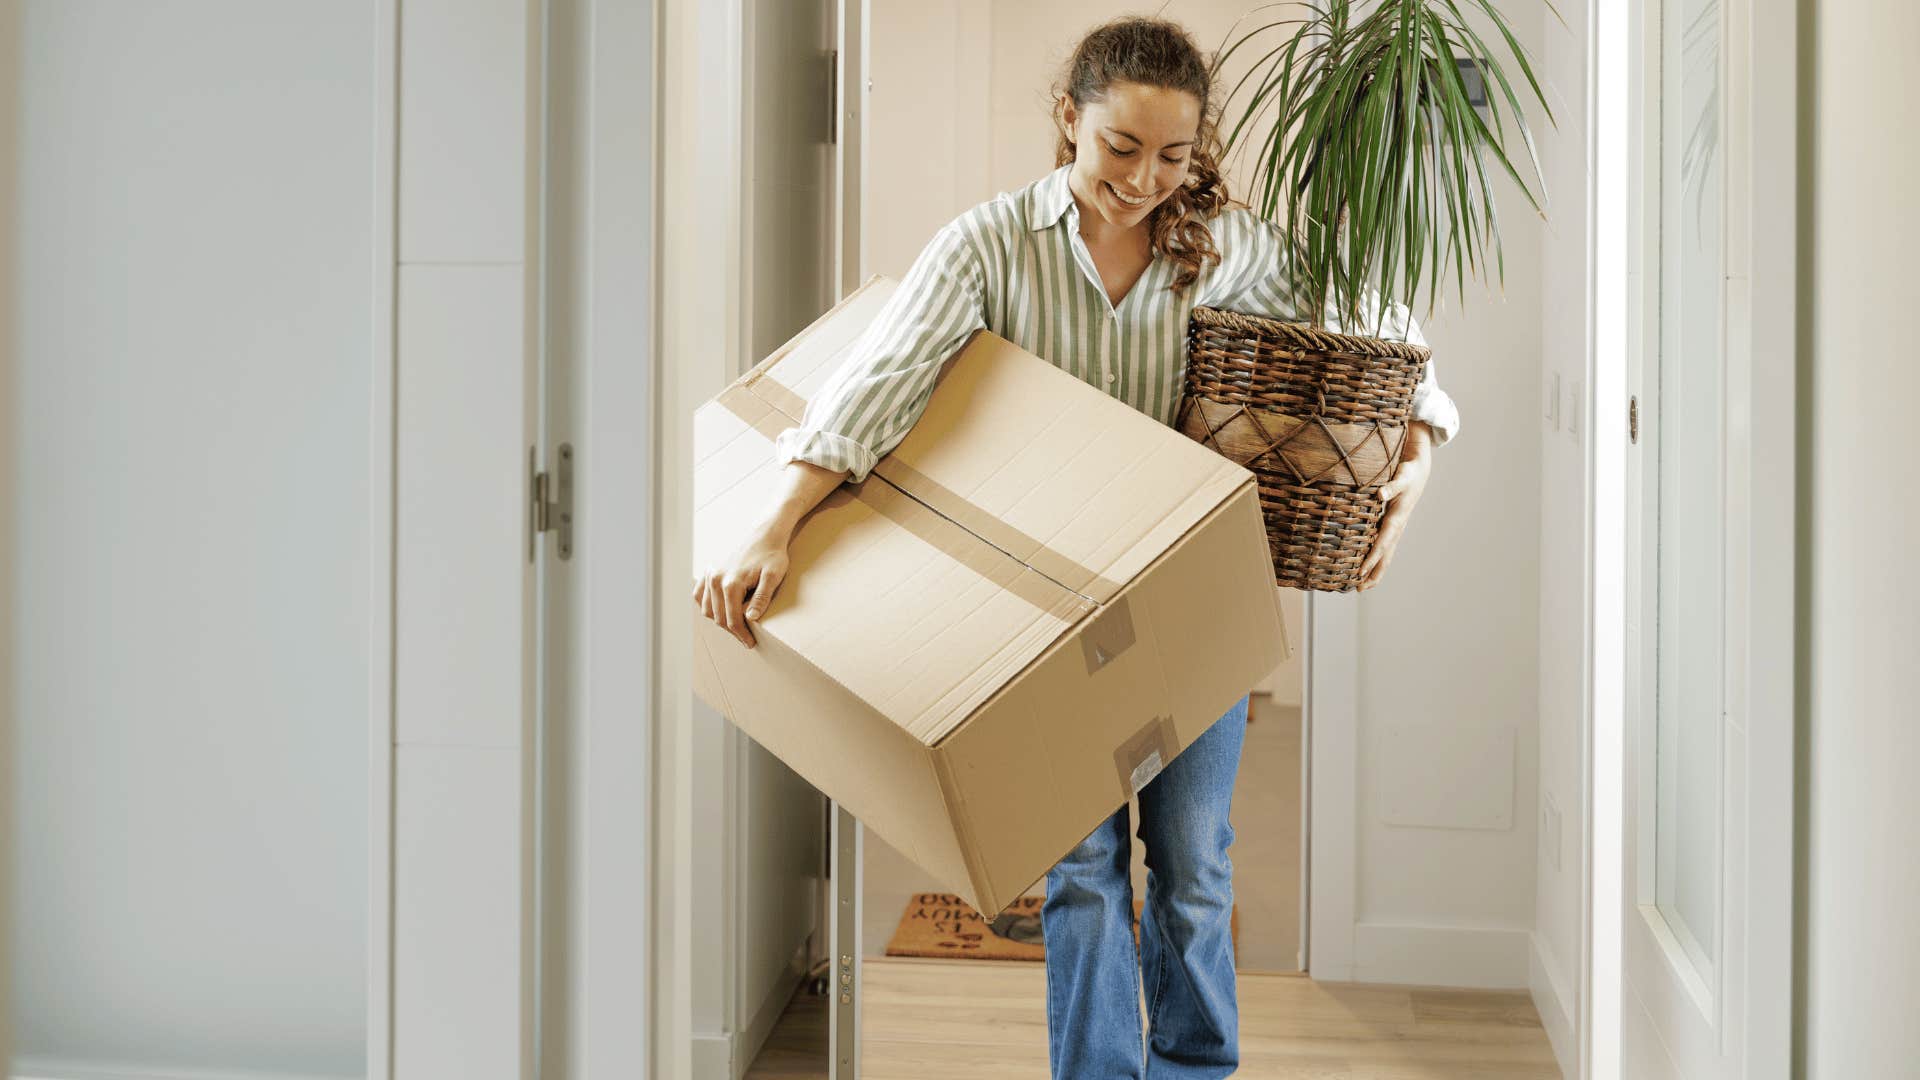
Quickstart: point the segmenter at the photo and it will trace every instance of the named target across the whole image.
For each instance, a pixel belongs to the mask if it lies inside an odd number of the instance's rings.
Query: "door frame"
[[[671,770],[687,726],[667,724],[662,706],[680,700],[679,721],[687,720],[687,665],[666,662],[675,643],[686,656],[685,621],[662,617],[686,576],[660,577],[675,550],[684,558],[688,539],[663,509],[685,499],[690,476],[687,455],[670,453],[690,427],[677,403],[674,373],[664,366],[664,299],[658,278],[663,134],[664,1],[573,0],[587,62],[582,144],[584,206],[574,217],[583,230],[584,333],[573,366],[586,405],[577,432],[576,594],[584,604],[578,686],[570,688],[580,773],[573,838],[574,928],[567,1031],[544,1035],[571,1044],[570,1076],[684,1076],[686,1040],[668,1043],[658,1033],[686,1023],[686,982],[662,979],[660,971],[687,971],[687,843],[666,828],[687,788]],[[682,1057],[663,1056],[678,1044]]]
[[[646,296],[655,316],[639,336],[640,354],[595,346],[586,365],[596,374],[646,355],[651,422],[617,458],[602,454],[601,467],[619,475],[647,476],[650,490],[631,489],[634,499],[648,499],[642,526],[651,539],[647,558],[628,560],[648,576],[650,602],[633,613],[650,620],[645,650],[623,655],[648,657],[647,692],[596,705],[648,731],[650,762],[615,762],[632,781],[626,799],[637,815],[605,826],[630,833],[636,820],[647,821],[650,853],[638,871],[646,876],[649,919],[647,962],[625,968],[624,980],[647,979],[649,1006],[637,1015],[646,1015],[646,1057],[652,1077],[691,1077],[694,1073],[695,906],[697,801],[696,738],[691,678],[692,628],[682,599],[691,580],[692,418],[697,407],[732,377],[738,349],[738,216],[741,182],[738,0],[651,0],[649,34],[608,41],[595,30],[595,53],[653,57],[646,113],[652,124],[644,155],[651,227],[621,245],[623,260],[645,268]],[[636,216],[632,186],[603,183],[595,166],[594,190],[622,194],[596,200],[596,214]],[[598,159],[603,139],[619,137],[619,125],[596,104],[592,154]],[[720,972],[730,998],[733,963]],[[699,357],[698,371],[670,358]],[[617,1068],[609,1075],[637,1075]]]
[[[569,1076],[687,1076],[688,899],[685,740],[690,720],[688,663],[670,663],[675,644],[687,656],[687,623],[660,615],[661,570],[686,557],[685,514],[665,513],[687,494],[690,415],[673,370],[659,363],[668,343],[700,322],[697,309],[668,326],[656,317],[665,298],[684,298],[657,288],[665,112],[658,107],[671,51],[659,48],[668,1],[685,10],[698,0],[561,0],[579,26],[587,66],[575,91],[588,99],[566,123],[583,123],[577,192],[546,189],[547,125],[527,149],[529,211],[539,237],[548,223],[547,199],[569,200],[582,254],[570,295],[556,299],[545,291],[548,254],[543,243],[529,257],[551,319],[582,312],[572,371],[590,402],[575,431],[552,433],[548,445],[570,440],[577,450],[575,549],[581,656],[567,692],[576,747],[563,791],[542,793],[545,799],[572,799],[569,911],[540,911],[541,922],[562,915],[573,920],[567,983],[548,987],[536,959],[524,969],[520,1020],[529,1037],[514,1075],[539,1075],[535,1044],[564,1042]],[[400,0],[372,0],[377,24],[375,58],[376,210],[370,528],[370,610],[382,613],[371,630],[369,927],[367,1070],[368,1080],[388,1080],[394,1073],[394,664],[396,317]],[[534,0],[539,36],[529,79],[559,78],[544,60],[561,44],[548,35],[557,0]],[[524,859],[518,888],[538,896],[540,862]],[[542,1007],[536,995],[551,988],[566,999],[557,1012]],[[554,570],[551,540],[537,553],[542,572]],[[545,943],[544,925],[522,920],[532,940]],[[544,610],[527,612],[529,635],[547,620]],[[543,1025],[548,1016],[563,1017],[564,1031]],[[664,591],[677,597],[681,572]]]

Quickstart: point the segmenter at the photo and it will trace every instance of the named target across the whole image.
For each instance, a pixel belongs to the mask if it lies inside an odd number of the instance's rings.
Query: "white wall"
[[[1920,36],[1920,8],[1890,0],[1848,5],[1806,5],[1802,121],[1803,247],[1801,473],[1810,487],[1801,507],[1805,708],[1801,717],[1804,859],[1802,968],[1804,1075],[1814,1080],[1909,1075],[1920,1055],[1920,1026],[1913,1023],[1913,1004],[1920,996],[1920,867],[1911,836],[1920,812],[1920,786],[1913,781],[1920,739],[1911,671],[1920,649],[1920,477],[1909,414],[1920,393],[1920,378],[1904,328],[1920,301],[1910,255],[1920,224],[1910,179],[1920,164],[1912,123],[1920,79],[1910,51]]]
[[[1557,211],[1539,263],[1540,359],[1533,376],[1533,401],[1523,403],[1537,431],[1539,542],[1535,657],[1538,667],[1538,799],[1528,804],[1539,831],[1530,981],[1535,1000],[1564,1064],[1568,1054],[1582,954],[1583,769],[1586,507],[1584,435],[1569,422],[1583,399],[1589,354],[1588,306],[1590,250],[1584,222],[1589,183],[1587,108],[1588,3],[1578,0],[1559,5],[1566,26],[1547,19],[1540,41],[1544,77],[1551,89],[1559,129],[1541,138],[1543,166]],[[1557,375],[1560,393],[1558,426],[1544,419],[1545,401]]]
[[[1579,260],[1580,220],[1563,217],[1550,235],[1513,192],[1502,193],[1507,274],[1504,296],[1471,287],[1464,310],[1442,310],[1427,326],[1442,383],[1460,404],[1463,435],[1439,452],[1434,474],[1386,584],[1360,598],[1360,771],[1354,965],[1317,972],[1339,978],[1525,986],[1534,912],[1538,666],[1549,647],[1539,642],[1540,493],[1575,507],[1567,531],[1579,535],[1578,493],[1555,490],[1542,476],[1539,395],[1543,318],[1565,319],[1542,291],[1545,240],[1569,245],[1559,258]],[[887,192],[887,229],[869,230],[866,254],[877,272],[901,274],[935,229],[967,206],[1033,180],[1053,166],[1053,133],[1046,93],[1082,32],[1123,10],[1095,0],[978,5],[875,0],[875,40],[921,43],[876,56],[870,115],[874,153],[867,190]],[[1508,808],[1506,825],[1492,828],[1432,827],[1435,815],[1390,811],[1395,795],[1379,777],[1450,761],[1449,786]],[[1247,4],[1234,0],[1176,0],[1154,10],[1185,24],[1205,49],[1217,48]],[[1564,31],[1548,35],[1535,5],[1507,5],[1520,37],[1534,47]],[[1582,173],[1550,181],[1562,206],[1579,213]],[[1562,134],[1542,131],[1541,140],[1579,158],[1578,126]],[[1581,69],[1556,73],[1561,97],[1577,99]],[[1583,328],[1577,319],[1555,331],[1576,334],[1565,364],[1579,364]],[[1577,672],[1578,636],[1553,648]],[[1564,582],[1578,609],[1578,545],[1573,576]],[[1245,192],[1244,168],[1229,171],[1232,190]],[[884,147],[903,144],[912,152],[887,154]]]
[[[1578,235],[1578,187],[1548,177],[1547,190],[1562,215],[1546,226],[1515,189],[1498,188],[1505,256],[1504,288],[1469,284],[1464,305],[1450,293],[1426,327],[1440,381],[1459,406],[1463,422],[1457,440],[1438,450],[1433,475],[1384,584],[1360,597],[1360,795],[1355,976],[1364,979],[1524,987],[1528,939],[1534,921],[1538,595],[1541,472],[1538,370],[1546,319],[1540,284],[1548,246]],[[1438,769],[1448,770],[1440,787],[1505,812],[1504,827],[1423,827],[1393,824],[1394,779]],[[1502,4],[1519,38],[1538,54],[1549,22],[1538,4]],[[1532,120],[1539,143],[1561,147],[1570,139],[1536,115]],[[1438,823],[1454,812],[1442,804],[1428,818]]]
[[[13,219],[0,292],[0,329],[18,364],[4,419],[6,486],[17,498],[7,617],[14,670],[7,703],[19,722],[17,770],[5,785],[16,839],[16,1070],[46,1077],[92,1069],[349,1077],[364,1072],[368,831],[368,555],[374,22],[369,4],[200,1],[159,4],[24,2],[17,60],[0,62],[0,81],[18,88],[18,130],[0,144],[0,220]]]

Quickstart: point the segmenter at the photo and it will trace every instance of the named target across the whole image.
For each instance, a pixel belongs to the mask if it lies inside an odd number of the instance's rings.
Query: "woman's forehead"
[[[1101,101],[1089,107],[1087,119],[1096,125],[1127,140],[1150,146],[1161,147],[1194,141],[1199,123],[1201,107],[1194,95],[1186,91],[1131,83],[1115,83]]]

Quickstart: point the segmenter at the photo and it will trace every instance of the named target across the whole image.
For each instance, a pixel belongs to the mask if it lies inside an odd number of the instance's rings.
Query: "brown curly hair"
[[[1076,151],[1062,121],[1065,100],[1070,98],[1078,110],[1104,99],[1116,81],[1189,92],[1201,103],[1201,121],[1190,157],[1188,180],[1152,211],[1148,219],[1152,251],[1173,260],[1179,267],[1170,288],[1178,294],[1194,282],[1207,260],[1221,260],[1206,221],[1230,202],[1225,180],[1219,168],[1218,112],[1211,96],[1211,64],[1182,27],[1169,21],[1145,17],[1122,17],[1090,30],[1076,47],[1052,95],[1057,131],[1056,167],[1075,161]]]

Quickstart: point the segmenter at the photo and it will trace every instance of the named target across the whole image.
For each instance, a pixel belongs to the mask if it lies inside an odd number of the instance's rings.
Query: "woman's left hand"
[[[1374,543],[1362,565],[1360,591],[1364,591],[1378,584],[1391,560],[1413,510],[1424,490],[1431,470],[1432,440],[1431,428],[1425,421],[1412,421],[1408,426],[1400,462],[1392,478],[1379,489],[1379,496],[1387,506]]]

